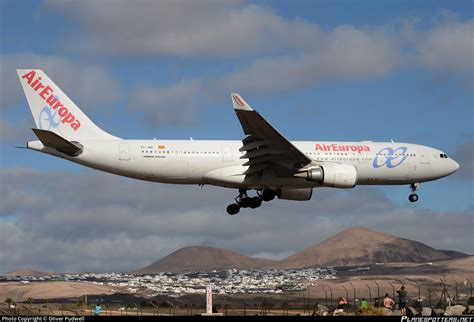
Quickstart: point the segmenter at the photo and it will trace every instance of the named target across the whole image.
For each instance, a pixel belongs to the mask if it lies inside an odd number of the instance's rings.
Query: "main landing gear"
[[[419,198],[416,192],[418,189],[420,185],[419,183],[412,183],[410,186],[411,191],[412,191],[408,198],[410,202],[414,202],[418,201]]]
[[[235,203],[231,204],[227,207],[227,213],[230,215],[234,215],[239,212],[241,208],[249,208],[254,209],[260,207],[262,203],[262,200],[267,202],[273,200],[277,194],[273,190],[265,189],[261,193],[257,193],[257,197],[249,197],[246,190],[240,189],[239,192],[239,196],[235,198]]]

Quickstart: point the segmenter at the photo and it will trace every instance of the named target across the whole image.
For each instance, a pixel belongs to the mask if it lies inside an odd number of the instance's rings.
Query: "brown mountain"
[[[148,274],[162,272],[182,272],[205,271],[233,269],[252,269],[276,266],[277,261],[249,257],[235,252],[223,249],[203,246],[190,246],[178,250],[150,265],[133,273],[140,274]]]
[[[50,272],[43,272],[30,269],[23,269],[15,271],[2,274],[5,276],[13,276],[11,277],[18,276],[34,276],[38,277],[43,276],[53,275],[56,273]]]
[[[457,251],[451,250],[438,250],[438,251],[443,253],[453,259],[458,258],[460,258],[469,257],[470,255]]]
[[[335,266],[348,266],[382,262],[419,262],[449,259],[449,255],[416,241],[409,240],[359,227],[353,227],[339,233],[334,236],[280,261],[280,267],[287,269],[293,269],[318,266],[320,267]]]

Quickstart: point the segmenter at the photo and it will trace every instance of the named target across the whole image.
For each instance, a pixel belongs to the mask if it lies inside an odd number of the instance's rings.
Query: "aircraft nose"
[[[451,160],[450,169],[450,174],[456,172],[460,167],[460,166],[455,160],[451,159],[450,162]]]

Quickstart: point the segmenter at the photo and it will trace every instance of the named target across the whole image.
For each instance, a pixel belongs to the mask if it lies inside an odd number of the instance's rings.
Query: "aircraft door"
[[[120,144],[119,147],[119,160],[124,161],[129,161],[130,159],[130,149],[129,144]]]
[[[429,164],[430,162],[429,158],[429,154],[427,153],[425,149],[420,149],[419,151],[421,162],[421,164]]]

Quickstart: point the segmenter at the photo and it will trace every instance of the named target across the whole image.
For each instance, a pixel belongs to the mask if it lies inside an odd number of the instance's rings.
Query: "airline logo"
[[[346,152],[355,152],[359,153],[364,152],[369,152],[371,151],[369,146],[357,145],[349,145],[329,144],[316,144],[315,149],[317,151],[328,151],[341,152],[339,151]]]
[[[40,113],[39,118],[39,128],[42,129],[49,130],[52,128],[57,128],[60,124],[61,123],[61,119],[57,116],[58,111],[56,110],[53,115],[51,108],[47,105],[45,106],[44,106]]]
[[[46,117],[49,122],[49,129],[52,127],[58,127],[59,123],[68,124],[75,132],[79,129],[81,125],[80,121],[71,113],[67,107],[62,104],[58,96],[54,94],[54,89],[47,85],[41,84],[41,75],[35,79],[36,75],[36,71],[31,71],[22,76],[22,79],[25,79],[29,86],[45,101],[46,105],[41,112],[39,122],[41,128],[42,124],[42,118]],[[56,114],[59,118],[59,121],[55,121]]]
[[[378,152],[375,156],[373,160],[373,164],[372,164],[374,168],[379,168],[385,166],[388,168],[393,168],[398,166],[404,162],[408,155],[406,153],[407,147],[403,146],[396,149],[393,149],[389,147],[384,148]]]
[[[236,95],[234,95],[233,98],[236,104],[242,107],[246,106],[245,105],[242,101],[240,97]]]

